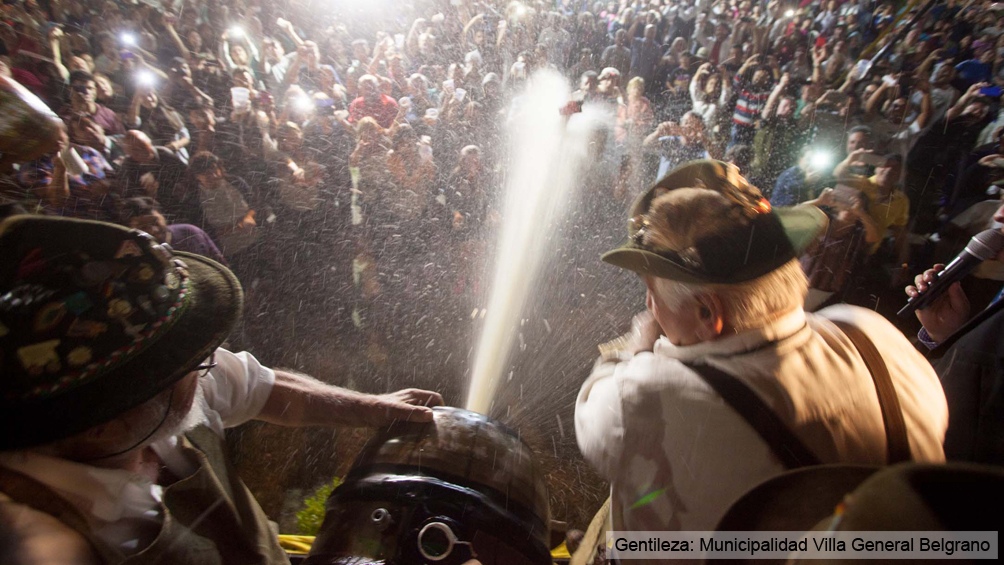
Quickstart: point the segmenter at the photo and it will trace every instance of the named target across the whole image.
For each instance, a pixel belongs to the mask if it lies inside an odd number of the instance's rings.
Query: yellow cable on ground
[[[288,553],[295,555],[305,555],[309,552],[316,536],[281,534],[278,536],[281,547]],[[551,550],[551,557],[554,559],[569,559],[571,556],[564,542],[562,544]]]
[[[315,536],[292,535],[286,534],[281,534],[278,536],[281,547],[288,553],[295,555],[306,555],[309,551],[315,539]]]

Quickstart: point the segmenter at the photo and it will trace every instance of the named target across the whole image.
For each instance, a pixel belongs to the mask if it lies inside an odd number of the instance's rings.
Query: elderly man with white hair
[[[687,163],[671,172],[637,200],[631,214],[630,241],[603,256],[605,262],[640,273],[647,290],[647,312],[635,318],[633,333],[600,347],[602,356],[578,394],[575,413],[577,439],[584,456],[611,484],[614,531],[713,530],[732,501],[755,485],[790,468],[821,463],[883,464],[900,460],[944,461],[942,445],[947,424],[946,400],[934,370],[895,327],[873,311],[840,304],[812,315],[802,311],[808,285],[796,259],[826,222],[820,210],[809,205],[776,210],[730,164],[707,160]]]

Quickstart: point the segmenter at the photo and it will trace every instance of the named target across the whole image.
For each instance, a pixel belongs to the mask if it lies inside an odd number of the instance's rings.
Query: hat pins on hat
[[[795,258],[811,244],[826,225],[826,214],[813,206],[773,209],[761,193],[742,176],[734,165],[714,160],[700,160],[687,163],[673,170],[634,202],[630,218],[628,243],[601,256],[605,262],[640,273],[690,283],[734,284],[751,280],[764,275]],[[719,193],[741,211],[742,220],[699,238],[688,249],[669,249],[655,248],[647,243],[652,223],[651,206],[658,197],[679,188],[705,188]]]
[[[66,437],[112,419],[172,386],[223,342],[239,315],[242,299],[239,283],[226,268],[202,256],[180,253],[176,255],[145,233],[102,222],[35,216],[17,216],[0,224],[0,324],[7,332],[0,332],[0,430],[0,450],[28,447]]]

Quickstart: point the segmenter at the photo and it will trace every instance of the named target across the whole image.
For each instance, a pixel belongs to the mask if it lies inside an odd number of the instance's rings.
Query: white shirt
[[[163,518],[161,504],[163,488],[142,475],[128,471],[95,467],[28,451],[0,452],[0,465],[24,474],[46,485],[79,510],[89,522],[95,534],[110,544],[119,547],[128,555],[144,549],[138,541],[136,530],[144,528],[158,531]],[[208,426],[222,437],[225,428],[234,427],[252,419],[259,414],[270,394],[275,380],[274,371],[260,364],[251,354],[244,352],[236,354],[217,348],[214,360],[218,365],[199,381]],[[180,477],[188,476],[195,470],[179,449],[179,437],[175,436],[159,441],[151,446],[172,473]]]
[[[897,329],[875,312],[841,304],[811,315],[797,310],[767,327],[691,346],[675,346],[663,337],[655,344],[654,351],[641,353],[624,362],[598,362],[577,397],[575,415],[577,439],[584,457],[611,483],[613,528],[620,531],[713,530],[731,503],[755,485],[785,470],[762,438],[720,396],[683,362],[706,362],[746,382],[823,462],[883,464],[887,455],[885,433],[873,380],[853,344],[828,320],[841,319],[861,328],[881,351],[899,396],[914,458],[918,461],[944,461],[942,444],[948,420],[947,405],[938,377],[926,360]],[[781,342],[776,346],[743,354],[774,340]]]

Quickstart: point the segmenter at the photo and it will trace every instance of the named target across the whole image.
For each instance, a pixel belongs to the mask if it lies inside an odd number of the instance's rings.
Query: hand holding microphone
[[[916,316],[926,330],[933,341],[940,343],[964,325],[970,317],[971,309],[968,298],[957,281],[944,287],[948,289],[938,300],[934,300],[930,306],[915,311]],[[927,290],[945,268],[944,264],[938,264],[923,273],[916,276],[913,284],[905,288],[906,294],[912,298]]]
[[[938,265],[915,278],[915,286],[906,287],[906,292],[910,298],[906,306],[899,311],[900,317],[915,312],[933,339],[940,341],[962,326],[969,317],[969,304],[960,286],[956,284],[982,262],[996,257],[1004,246],[1004,235],[998,229],[988,229],[974,236],[966,247],[951,263],[943,267]],[[945,292],[949,293],[947,299],[938,300]]]

